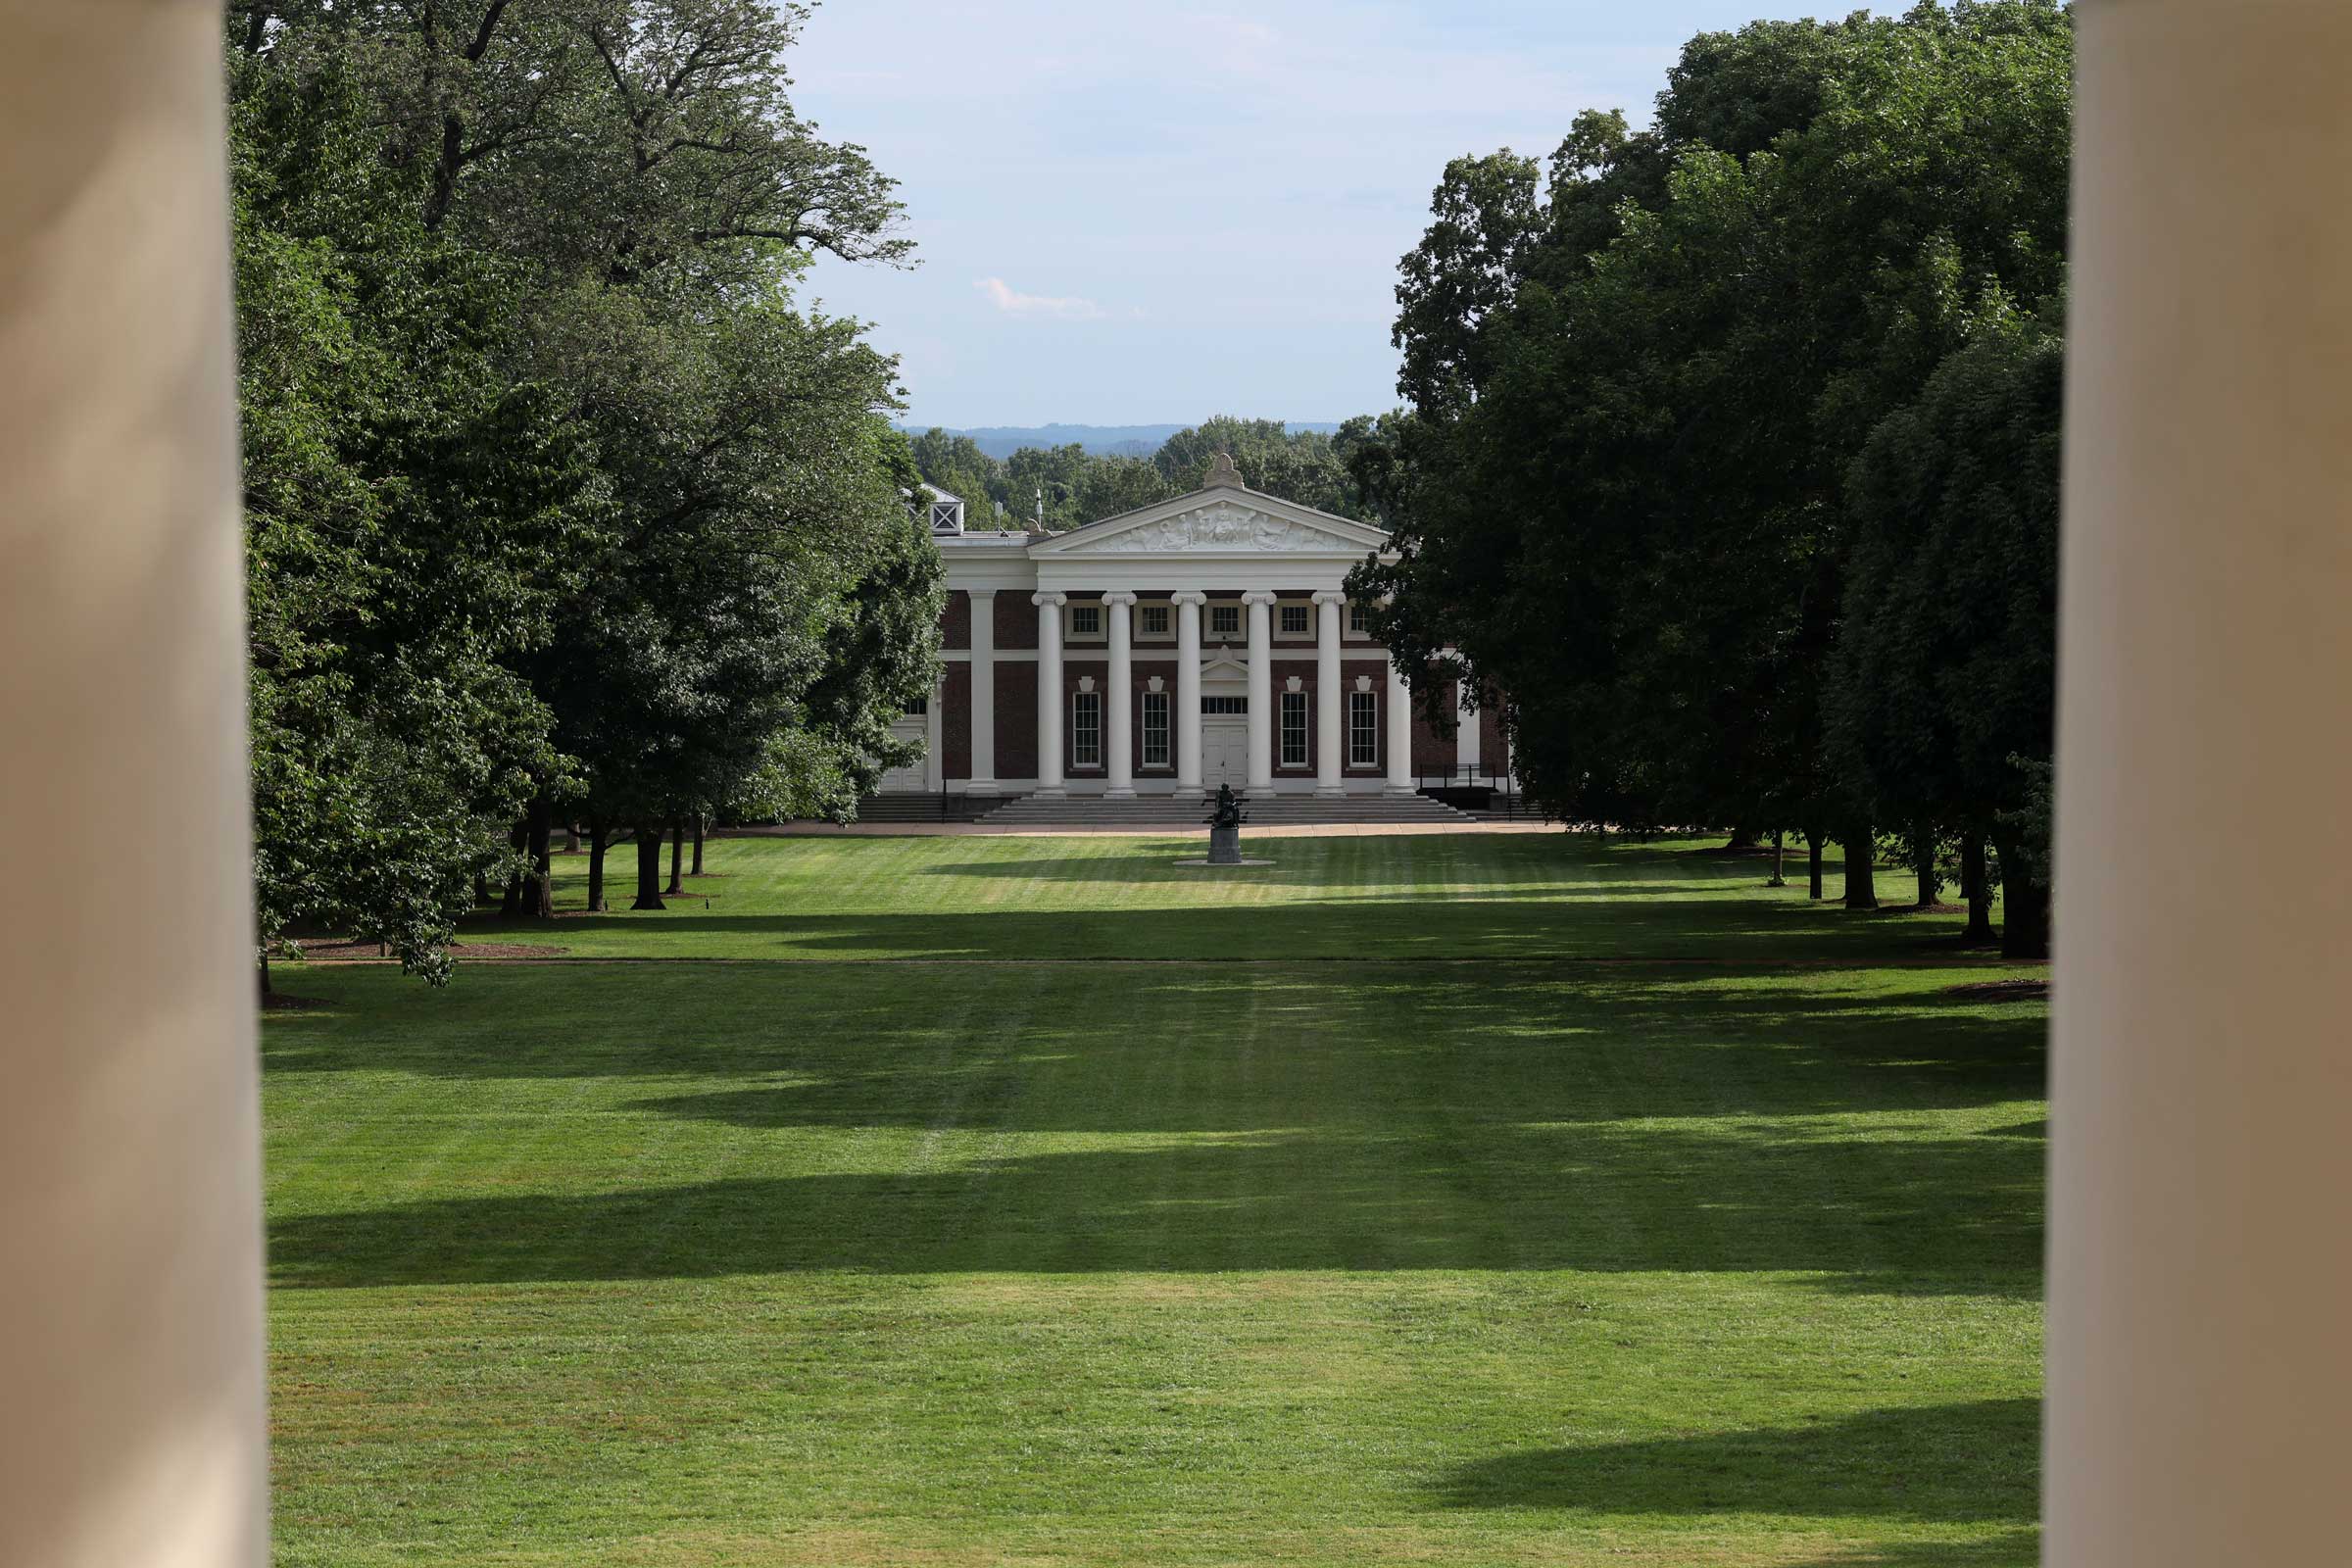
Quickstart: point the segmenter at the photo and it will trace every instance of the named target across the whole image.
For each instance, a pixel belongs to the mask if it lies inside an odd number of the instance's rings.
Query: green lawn
[[[564,921],[553,939],[580,953],[790,958],[794,963],[470,965],[441,994],[375,967],[290,968],[285,987],[329,1004],[267,1023],[278,1555],[283,1564],[1773,1564],[2009,1565],[2034,1561],[2042,1134],[2040,1004],[1951,995],[1952,985],[2026,972],[1956,964],[1941,916],[1849,916],[1762,890],[1759,863],[1545,836],[1279,840],[1266,872],[1178,874],[1172,844],[1115,839],[755,840],[713,846],[710,909]]]

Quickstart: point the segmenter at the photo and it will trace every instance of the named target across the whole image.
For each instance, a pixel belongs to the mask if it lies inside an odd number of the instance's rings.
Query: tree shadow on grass
[[[1295,1131],[1195,1138],[1144,1147],[989,1158],[924,1171],[797,1173],[605,1191],[504,1194],[279,1216],[270,1227],[272,1275],[280,1285],[319,1287],[681,1278],[819,1271],[894,1274],[1434,1270],[1807,1273],[1825,1290],[2029,1297],[2038,1292],[2040,1158],[2034,1147],[1970,1138],[1849,1141],[1742,1131],[1733,1136],[1614,1126],[1493,1128],[1466,1142],[1445,1131],[1384,1136]]]
[[[2038,1403],[2027,1397],[1883,1409],[1795,1426],[1508,1453],[1463,1465],[1446,1475],[1437,1488],[1441,1501],[1451,1508],[1562,1510],[1628,1515],[1783,1515],[1823,1518],[1887,1518],[1950,1524],[2033,1524],[2037,1508]],[[1894,1548],[1865,1548],[1832,1562],[1998,1562],[2029,1546],[2030,1530],[2016,1530],[1985,1544],[1984,1556],[1951,1555],[1947,1544],[1906,1558]]]

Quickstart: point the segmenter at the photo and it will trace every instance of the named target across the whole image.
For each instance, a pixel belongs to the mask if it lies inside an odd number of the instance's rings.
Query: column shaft
[[[1032,596],[1039,612],[1037,697],[1038,795],[1051,800],[1065,794],[1063,629],[1062,614],[1066,594],[1042,592]]]
[[[1243,596],[1247,616],[1248,652],[1248,794],[1253,798],[1273,795],[1273,706],[1271,668],[1271,610],[1273,594],[1253,591]]]
[[[2352,161],[2352,10],[2336,0],[2097,0],[2080,7],[2064,522],[2043,1561],[2066,1568],[2149,1568],[2341,1561],[2352,1524],[2342,1459],[2352,1448],[2352,1256],[2342,1207],[2352,1185],[2352,1067],[2342,985],[2352,911],[2352,730],[2342,721],[2352,662],[2352,206],[2339,199]]]
[[[0,71],[0,808],[14,827],[0,923],[0,979],[9,998],[0,1136],[0,1563],[64,1567],[258,1568],[268,1560],[261,1183],[237,439],[219,6],[85,0],[71,6],[12,6]],[[100,868],[135,867],[135,893]]]
[[[995,777],[995,732],[994,590],[973,590],[969,593],[970,654],[970,775],[967,792],[976,796],[993,796],[1002,793]]]
[[[1133,607],[1137,598],[1132,592],[1116,591],[1104,594],[1108,643],[1108,689],[1104,706],[1105,727],[1106,798],[1127,799],[1134,797],[1132,630]]]
[[[1346,604],[1345,596],[1334,591],[1315,594],[1317,610],[1317,683],[1313,700],[1316,716],[1317,796],[1335,798],[1344,794],[1344,732],[1346,698],[1343,689],[1341,650]]]
[[[1470,678],[1457,681],[1456,723],[1456,771],[1466,783],[1478,777],[1482,764],[1481,714],[1475,710],[1472,700],[1475,687]]]
[[[1199,800],[1202,795],[1201,678],[1201,610],[1205,596],[1198,591],[1183,591],[1172,595],[1178,620],[1177,702],[1175,745],[1177,765],[1177,797]]]
[[[1416,792],[1412,760],[1412,716],[1410,692],[1400,668],[1391,660],[1388,668],[1388,769],[1386,793],[1393,795],[1408,795]]]

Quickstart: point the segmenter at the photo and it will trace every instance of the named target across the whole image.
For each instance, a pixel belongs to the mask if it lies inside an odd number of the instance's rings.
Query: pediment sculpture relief
[[[1231,504],[1218,504],[1129,529],[1106,538],[1092,549],[1103,553],[1170,553],[1190,550],[1275,552],[1349,548],[1344,540],[1318,529]]]

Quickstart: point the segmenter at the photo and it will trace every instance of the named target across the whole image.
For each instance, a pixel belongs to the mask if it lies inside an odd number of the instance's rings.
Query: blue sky
[[[829,311],[873,321],[875,342],[901,357],[912,421],[952,425],[1193,421],[1214,413],[1306,420],[1334,419],[1394,406],[1393,292],[1396,260],[1419,238],[1431,190],[1448,157],[1499,148],[1547,153],[1583,107],[1622,107],[1642,122],[1683,39],[1759,17],[1839,13],[1856,8],[1733,0],[1272,0],[1233,8],[1102,0],[826,0],[808,24],[794,64],[796,105],[830,137],[861,143],[901,184],[921,265],[909,271],[820,263],[810,288]]]

